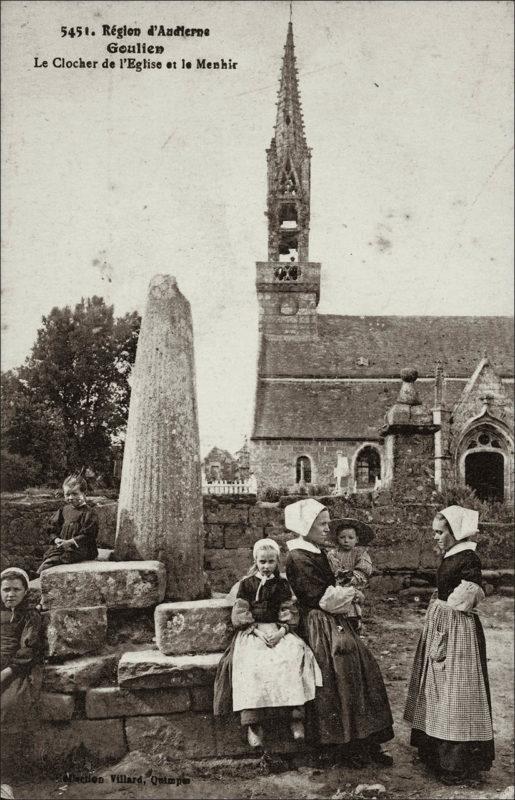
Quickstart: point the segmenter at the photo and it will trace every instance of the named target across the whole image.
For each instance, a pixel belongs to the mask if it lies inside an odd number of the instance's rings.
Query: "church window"
[[[355,475],[356,484],[358,489],[371,488],[375,487],[376,479],[381,479],[381,464],[380,455],[376,448],[369,446],[365,446],[359,453],[356,460]]]
[[[311,462],[308,456],[301,456],[297,458],[296,465],[296,483],[311,483],[312,479],[312,475]]]

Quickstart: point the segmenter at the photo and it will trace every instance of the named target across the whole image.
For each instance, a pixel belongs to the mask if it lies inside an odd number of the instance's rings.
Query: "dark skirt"
[[[39,705],[42,677],[42,668],[37,666],[28,674],[16,675],[1,692],[1,727],[2,735],[31,731],[37,726],[39,717]]]
[[[319,744],[347,744],[376,745],[393,738],[393,721],[387,694],[378,664],[349,621],[343,617],[335,617],[321,610],[311,610],[305,619],[305,630],[308,643],[313,651],[322,673],[323,687],[318,687],[313,707],[313,719],[307,720],[311,735]]]

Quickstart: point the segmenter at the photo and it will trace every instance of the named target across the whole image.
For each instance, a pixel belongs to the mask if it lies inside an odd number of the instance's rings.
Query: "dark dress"
[[[491,702],[488,676],[485,637],[479,617],[476,613],[455,611],[437,601],[446,601],[463,580],[481,586],[482,582],[480,559],[473,550],[464,550],[442,559],[436,575],[438,600],[428,608],[425,626],[417,647],[406,707],[405,718],[412,723],[411,744],[418,748],[420,759],[433,769],[446,773],[466,775],[489,769],[494,759],[493,732],[491,738],[479,740],[470,739],[472,726],[478,725],[477,729],[483,731],[491,726]],[[417,716],[415,709],[426,701],[420,695],[429,691],[422,683],[433,669],[448,682],[450,695],[454,698],[467,687],[477,686],[478,669],[481,673],[484,688],[483,701],[476,691],[469,705],[464,701],[459,704],[457,710],[444,703],[440,714],[443,726],[448,725],[447,716],[452,717],[453,724],[459,732],[461,724],[469,740],[459,742],[454,734],[452,740],[429,735],[421,727],[429,727],[425,722],[423,712]],[[436,652],[429,622],[436,613],[445,613],[454,623],[452,629],[444,617],[439,617],[437,625],[441,653]],[[441,694],[442,683],[439,688]]]
[[[67,505],[60,509],[52,516],[47,525],[49,539],[51,544],[44,554],[43,561],[38,569],[39,573],[48,568],[62,564],[78,563],[87,560],[94,560],[98,555],[97,543],[98,527],[98,517],[95,509],[86,504],[78,508],[71,505]],[[67,550],[57,547],[54,542],[57,536],[66,541],[73,539],[77,545]]]
[[[12,773],[14,778],[26,756],[31,740],[31,734],[38,721],[38,707],[42,676],[40,666],[43,654],[43,628],[41,616],[37,610],[29,606],[26,597],[15,609],[8,609],[2,604],[0,614],[1,635],[0,640],[0,665],[2,670],[10,666],[13,673],[12,678],[2,685],[1,698],[2,773],[8,775]]]
[[[323,686],[317,689],[312,723],[314,738],[321,744],[331,744],[359,746],[375,746],[393,738],[393,721],[386,691],[378,664],[347,618],[340,615],[336,616],[320,609],[319,603],[327,588],[336,584],[325,552],[314,553],[299,549],[290,551],[286,564],[286,574],[299,603],[301,627],[299,631],[311,648],[322,672]]]

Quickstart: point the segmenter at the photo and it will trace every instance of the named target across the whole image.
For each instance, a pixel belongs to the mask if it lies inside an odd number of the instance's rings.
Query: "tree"
[[[130,394],[128,378],[135,356],[141,318],[135,311],[115,320],[112,306],[107,306],[102,298],[94,296],[78,303],[74,308],[53,308],[49,315],[44,317],[31,353],[24,366],[4,378],[13,409],[7,429],[7,440],[4,444],[10,452],[42,459],[43,472],[48,469],[49,457],[30,445],[30,434],[25,435],[21,421],[30,416],[28,405],[38,410],[43,420],[61,432],[63,444],[61,473],[87,465],[97,471],[106,473],[110,470],[112,441],[123,434],[127,419]]]
[[[66,465],[66,439],[63,427],[58,415],[44,403],[37,400],[27,383],[20,378],[19,370],[11,370],[1,375],[0,411],[2,451],[2,487],[12,490],[61,478]]]

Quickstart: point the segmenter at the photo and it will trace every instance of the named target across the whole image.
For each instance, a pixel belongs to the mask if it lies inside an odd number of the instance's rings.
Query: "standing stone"
[[[189,303],[180,292],[173,276],[157,275],[150,282],[148,297],[139,337],[135,366],[132,375],[132,389],[119,499],[115,554],[118,559],[137,560],[157,559],[165,565],[167,574],[166,598],[174,600],[198,599],[203,593],[203,540],[201,474],[191,311]]]

